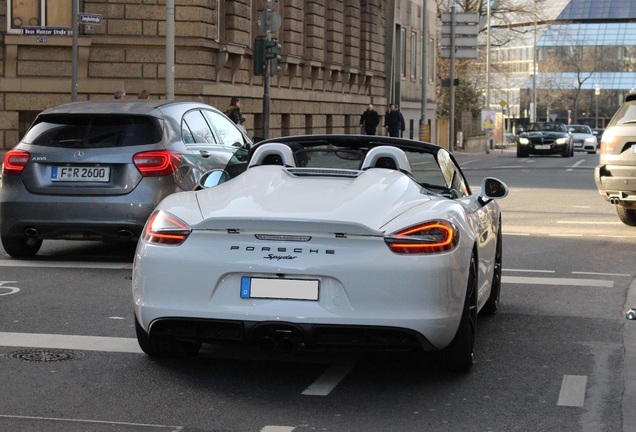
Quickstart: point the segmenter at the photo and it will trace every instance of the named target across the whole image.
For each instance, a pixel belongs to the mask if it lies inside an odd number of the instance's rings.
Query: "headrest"
[[[268,143],[257,147],[253,154],[249,164],[249,168],[261,165],[280,165],[288,167],[294,167],[296,166],[291,148],[287,145],[279,143]]]
[[[361,166],[361,170],[365,170],[371,168],[383,168],[396,169],[409,174],[411,171],[408,159],[404,151],[396,147],[388,146],[379,146],[373,148],[368,151]]]

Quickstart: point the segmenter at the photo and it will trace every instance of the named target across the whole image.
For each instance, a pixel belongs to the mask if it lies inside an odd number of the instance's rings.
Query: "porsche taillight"
[[[3,163],[3,174],[8,175],[20,175],[28,163],[30,155],[27,151],[13,150],[9,150],[5,155]]]
[[[446,221],[429,221],[399,231],[389,235],[385,236],[385,242],[392,251],[399,254],[425,254],[446,252],[454,249],[457,245],[459,241],[459,234],[454,225]]]
[[[181,154],[174,151],[163,150],[161,151],[153,151],[137,153],[133,157],[133,162],[137,168],[144,177],[152,177],[169,175],[175,172],[179,165],[181,158]]]
[[[192,230],[189,225],[177,217],[165,211],[161,210],[155,212],[151,215],[144,228],[142,239],[146,243],[176,246],[185,242]]]

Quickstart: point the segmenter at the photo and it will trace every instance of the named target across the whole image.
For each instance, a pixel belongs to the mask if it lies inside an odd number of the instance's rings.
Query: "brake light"
[[[456,228],[450,223],[446,221],[430,221],[394,233],[385,237],[385,241],[390,249],[397,254],[421,254],[446,252],[454,249],[457,245],[459,241],[459,234]]]
[[[27,151],[13,150],[9,150],[5,155],[3,165],[3,174],[10,175],[20,175],[23,170],[29,162],[30,155]]]
[[[144,177],[150,177],[170,175],[176,171],[180,163],[181,157],[180,153],[173,151],[152,151],[135,154],[133,157],[133,162],[137,168]]]
[[[156,244],[178,246],[185,242],[192,230],[189,225],[177,217],[167,212],[161,210],[155,212],[151,215],[144,228],[142,239],[146,243]]]

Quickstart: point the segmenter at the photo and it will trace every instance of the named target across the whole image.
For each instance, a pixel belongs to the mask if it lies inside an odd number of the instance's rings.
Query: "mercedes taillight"
[[[9,150],[5,155],[3,163],[3,174],[8,175],[20,175],[28,163],[30,155],[27,151],[13,150]]]
[[[166,151],[153,151],[138,153],[133,156],[133,162],[141,174],[145,177],[152,177],[169,175],[175,172],[179,165],[181,158],[181,154],[177,152],[164,150]]]

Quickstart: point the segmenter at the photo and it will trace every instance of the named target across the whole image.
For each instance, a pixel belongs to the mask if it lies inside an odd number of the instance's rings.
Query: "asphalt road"
[[[449,374],[416,362],[415,357],[404,354],[268,353],[237,347],[209,346],[194,360],[152,360],[140,352],[135,340],[130,287],[132,248],[97,243],[46,242],[36,260],[18,261],[0,252],[0,408],[0,431],[252,431],[275,432],[328,431],[533,431],[636,432],[636,321],[625,320],[625,307],[636,304],[636,267],[633,253],[636,229],[621,224],[611,207],[597,194],[591,173],[598,156],[577,153],[574,158],[546,157],[516,158],[514,152],[496,150],[488,154],[457,154],[473,187],[478,187],[483,176],[496,176],[508,184],[512,193],[500,203],[504,211],[504,276],[500,311],[494,317],[480,317],[474,368],[468,375]]]

